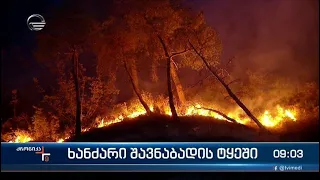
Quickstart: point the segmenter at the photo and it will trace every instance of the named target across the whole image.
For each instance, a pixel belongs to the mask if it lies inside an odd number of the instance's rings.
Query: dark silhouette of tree
[[[12,90],[12,98],[10,102],[10,103],[13,107],[13,117],[15,118],[17,117],[16,110],[17,106],[19,102],[18,98],[18,94],[16,93],[18,93],[17,89],[13,89],[15,90]]]
[[[73,66],[72,67],[72,72],[75,89],[76,99],[76,130],[75,132],[76,136],[80,136],[81,132],[81,100],[80,95],[79,78],[79,68],[78,53],[75,48],[74,51],[72,55]]]
[[[230,88],[228,84],[225,82],[224,81],[213,68],[210,67],[210,66],[203,55],[197,50],[191,42],[189,42],[192,48],[197,54],[198,55],[209,70],[218,80],[223,86],[226,90],[230,96],[244,111],[258,126],[261,129],[266,131],[266,129],[260,122],[251,112],[242,102],[233,92]]]

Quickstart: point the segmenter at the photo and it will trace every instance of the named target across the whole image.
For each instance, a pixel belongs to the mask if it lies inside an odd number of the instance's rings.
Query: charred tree
[[[129,69],[127,65],[127,63],[124,59],[123,61],[124,67],[128,75],[134,91],[138,98],[140,102],[144,108],[146,110],[147,114],[151,114],[152,113],[149,107],[145,101],[143,99],[139,89],[136,84],[134,80],[132,75],[131,74]]]
[[[175,120],[179,119],[178,118],[177,112],[175,108],[173,96],[171,81],[171,64],[172,56],[169,55],[167,48],[161,36],[159,35],[157,36],[161,44],[165,54],[167,60],[166,64],[167,64],[166,68],[167,80],[168,93],[169,99],[169,104],[172,115],[172,118]]]
[[[193,45],[189,40],[189,43],[191,47],[195,52],[201,59],[210,72],[214,75],[223,86],[226,90],[229,95],[244,111],[257,125],[260,129],[267,131],[266,129],[260,122],[251,112],[241,101],[232,91],[229,87],[228,84],[227,85],[221,77],[220,79],[220,77],[214,69],[212,69],[204,57],[200,53]]]
[[[17,117],[16,108],[17,110],[17,105],[19,102],[17,94],[17,90],[15,89],[13,90],[12,91],[12,98],[10,103],[13,107],[13,117],[16,118]]]
[[[176,69],[174,67],[172,62],[171,65],[171,76],[175,86],[178,98],[181,104],[185,104],[186,100],[184,93],[183,88],[181,83]]]
[[[140,90],[138,74],[135,60],[133,58],[128,65],[128,70],[129,68],[131,72],[130,76],[131,75],[133,82],[134,83],[136,88],[137,88],[138,92],[140,92]],[[135,91],[134,92],[135,94]]]
[[[80,92],[78,72],[79,70],[78,55],[76,50],[74,50],[72,57],[73,64],[72,67],[72,72],[74,83],[75,88],[75,92],[76,96],[75,95],[76,101],[76,123],[75,136],[78,137],[81,135],[81,101]]]

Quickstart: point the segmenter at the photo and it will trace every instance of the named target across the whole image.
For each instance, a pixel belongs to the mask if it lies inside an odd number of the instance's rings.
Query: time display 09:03
[[[276,149],[274,150],[273,151],[273,158],[278,159],[286,158],[290,158],[295,159],[293,158],[299,159],[303,158],[303,150],[299,149],[293,149],[289,150],[281,149]]]

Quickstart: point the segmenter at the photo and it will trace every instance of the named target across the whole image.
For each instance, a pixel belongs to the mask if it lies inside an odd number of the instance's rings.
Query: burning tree
[[[126,13],[122,15],[126,21],[115,24],[116,29],[110,28],[111,21],[107,22],[109,31],[105,32],[115,43],[111,43],[115,49],[119,50],[111,57],[117,57],[121,56],[123,62],[133,85],[135,91],[138,96],[140,101],[148,113],[150,109],[141,97],[135,80],[129,71],[125,55],[130,55],[139,53],[142,51],[146,51],[150,58],[154,59],[154,62],[165,59],[166,61],[166,68],[169,103],[173,119],[177,119],[178,114],[174,104],[174,98],[171,84],[173,79],[178,97],[181,103],[185,103],[186,101],[182,86],[179,79],[176,69],[174,67],[176,58],[180,56],[181,62],[185,65],[196,69],[200,69],[206,67],[212,72],[211,65],[216,66],[219,61],[222,49],[221,44],[216,32],[206,24],[202,14],[201,13],[196,17],[177,4],[169,0],[165,1],[142,1],[138,3],[130,1],[123,2],[130,7]],[[246,113],[250,117],[257,123],[259,127],[264,128],[261,124],[233,92],[215,70],[213,75],[218,78],[219,82],[224,86],[229,94]],[[197,51],[195,47],[191,44],[190,40],[196,40],[201,51]],[[198,55],[204,61],[205,66],[201,65],[195,61]],[[135,60],[136,56],[131,60],[133,67],[131,70],[135,71]],[[114,52],[115,50],[110,50],[103,49],[102,52]],[[127,31],[119,31],[119,27]],[[204,59],[203,52],[206,54],[206,60]],[[211,62],[210,66],[207,59]],[[142,46],[146,44],[149,46]]]
[[[7,136],[7,139],[13,139],[11,138],[16,135],[12,132],[16,131],[20,129],[20,130],[21,131],[17,132],[22,134],[28,130],[28,128],[32,121],[31,122],[30,117],[27,113],[21,112],[23,113],[19,113],[17,110],[17,107],[20,102],[20,99],[18,95],[18,89],[15,89],[11,91],[12,95],[10,103],[13,107],[13,117],[9,119],[2,124],[2,133],[6,135],[4,136]],[[10,132],[9,134],[5,134],[8,132]]]
[[[168,89],[169,103],[173,119],[177,119],[177,111],[174,104],[172,85],[172,80],[173,80],[180,103],[184,104],[186,101],[182,86],[179,79],[177,71],[173,66],[174,62],[174,58],[186,54],[189,50],[186,43],[181,41],[181,39],[177,39],[177,34],[182,33],[184,22],[187,17],[184,16],[184,11],[179,7],[174,5],[169,1],[141,1],[137,2],[127,1],[122,3],[128,7],[130,7],[123,15],[127,29],[130,32],[139,39],[138,43],[144,47],[140,50],[144,50],[145,58],[150,58],[153,62],[152,66],[154,79],[156,79],[155,66],[165,60],[166,62],[167,85]],[[174,42],[177,44],[173,47],[167,45]]]
[[[297,120],[295,110],[291,110],[290,104],[295,107],[300,103],[299,107],[311,105],[295,98],[297,94],[312,103],[311,109],[317,109],[318,101],[311,101],[313,96],[318,96],[314,83],[306,86],[308,90],[301,89],[290,92],[291,96],[284,99],[276,98],[270,107],[257,108],[250,106],[249,99],[267,104],[261,96],[269,97],[277,96],[281,87],[271,79],[250,74],[247,83],[241,81],[236,85],[220,62],[222,51],[222,43],[217,32],[205,22],[203,13],[195,14],[180,6],[177,2],[169,0],[161,0],[149,1],[145,0],[137,1],[127,0],[129,1],[118,1],[118,12],[109,16],[101,22],[85,14],[79,15],[79,12],[64,12],[52,20],[48,19],[48,26],[59,26],[64,29],[63,31],[52,28],[39,32],[38,48],[35,54],[38,61],[47,66],[54,72],[56,83],[52,89],[42,88],[36,78],[34,81],[43,97],[43,101],[35,109],[31,126],[34,140],[43,137],[48,140],[56,140],[57,127],[64,133],[62,141],[71,134],[67,131],[75,131],[76,137],[82,132],[94,127],[100,128],[145,114],[160,113],[169,115],[174,119],[184,116],[207,116],[214,120],[218,119],[251,126],[252,119],[262,130],[264,126],[275,127],[285,119]],[[207,95],[211,97],[202,101],[192,101],[194,97],[187,93],[182,85],[179,73],[182,68],[190,69],[207,73],[209,77],[215,77],[215,82],[208,78],[202,81],[201,92],[208,91]],[[151,92],[143,92],[143,77],[138,73],[144,69],[151,71],[153,83],[158,83],[157,79],[160,74],[156,70],[161,68],[165,64],[165,71],[167,95],[153,96]],[[137,98],[118,104],[112,103],[112,97],[118,93],[116,86],[118,72],[125,72]],[[222,102],[215,104],[217,100],[211,96],[217,96],[223,92],[232,100],[232,104],[225,100],[226,108],[220,110]],[[101,111],[105,108],[113,109],[112,113],[107,115]],[[69,17],[66,22],[61,22],[60,16]],[[51,126],[40,134],[38,130],[47,126]],[[238,91],[244,92],[242,96],[238,96]],[[268,91],[274,87],[277,91]]]
[[[118,67],[123,67],[125,71],[129,78],[131,84],[133,88],[134,92],[137,96],[140,102],[148,114],[152,114],[150,108],[143,98],[139,85],[139,81],[137,69],[136,65],[136,61],[140,59],[143,54],[143,49],[145,48],[144,43],[142,38],[138,36],[135,36],[134,32],[130,31],[125,23],[119,19],[111,18],[101,24],[97,24],[91,33],[90,40],[94,51],[97,55],[99,64],[101,68],[101,72],[106,72],[116,74],[120,68]]]
[[[58,116],[56,116],[49,111],[48,112],[44,112],[42,108],[34,107],[35,112],[32,118],[32,124],[33,125],[29,126],[29,131],[31,132],[33,140],[44,141],[54,141],[59,138],[59,121]]]
[[[90,59],[91,47],[87,40],[93,21],[88,15],[85,15],[85,11],[81,5],[77,8],[73,7],[73,11],[65,10],[67,11],[57,14],[53,19],[49,19],[51,26],[58,26],[64,29],[63,32],[56,28],[51,28],[38,34],[38,48],[35,54],[36,59],[50,68],[57,78],[58,89],[54,90],[52,95],[49,93],[45,94],[44,101],[49,111],[53,111],[63,123],[70,127],[74,122],[76,126],[75,131],[76,136],[80,136],[83,122],[86,127],[92,123],[94,119],[101,110],[101,106],[106,104],[112,98],[107,98],[118,92],[114,86],[115,77],[109,75],[108,79],[103,79],[98,67],[88,70],[84,67],[84,63],[95,63],[94,59]],[[85,73],[93,74],[97,70],[94,76],[89,76]],[[59,17],[65,16],[69,19]],[[64,23],[61,19],[65,19]],[[83,62],[80,62],[81,58]]]
[[[219,75],[217,70],[212,69],[211,65],[208,63],[208,59],[216,65],[220,58],[221,50],[221,44],[215,31],[206,24],[201,13],[197,18],[195,18],[186,12],[181,6],[174,4],[170,1],[154,1],[152,2],[144,2],[136,9],[131,9],[131,12],[127,14],[128,21],[133,29],[148,34],[152,41],[151,43],[156,43],[153,39],[157,39],[163,50],[162,58],[166,59],[167,65],[167,77],[169,101],[172,115],[175,120],[177,117],[177,113],[174,105],[172,89],[171,88],[171,78],[174,74],[173,80],[175,80],[176,88],[178,96],[182,102],[185,100],[181,85],[176,73],[172,69],[172,64],[174,64],[173,58],[180,55],[189,54],[184,56],[184,61],[187,65],[191,60],[185,57],[188,57],[195,58],[189,52],[191,48],[197,56],[204,62],[206,68],[214,75],[227,91],[230,96],[260,128],[264,129],[263,125],[260,122],[251,112],[232,91],[229,86]],[[199,50],[191,43],[192,40],[196,40]],[[173,46],[168,46],[168,44],[173,44]]]

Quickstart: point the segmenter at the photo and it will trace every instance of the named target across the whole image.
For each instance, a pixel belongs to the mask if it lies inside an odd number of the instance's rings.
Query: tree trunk
[[[264,130],[267,131],[267,130],[260,122],[250,111],[241,101],[232,91],[229,87],[224,81],[223,79],[219,77],[215,70],[213,70],[205,59],[195,48],[191,43],[190,41],[189,43],[190,45],[196,53],[202,60],[211,73],[217,78],[219,82],[223,85],[227,92],[230,96],[244,111],[257,125],[259,128]]]
[[[167,59],[167,72],[166,70],[167,76],[167,84],[168,88],[169,104],[172,116],[173,119],[176,120],[178,119],[177,111],[176,111],[174,103],[173,94],[171,84],[171,58],[169,54],[166,46],[163,40],[160,35],[158,35],[158,39],[159,39],[164,51],[165,55]]]
[[[81,95],[81,111],[80,116],[83,121],[82,116],[83,118],[83,106],[82,102],[84,102],[84,98],[85,92],[84,94],[85,90],[86,82],[87,81],[83,80],[83,84],[81,88],[82,88],[82,92],[78,93]],[[84,125],[86,122],[85,121],[87,120],[84,120]]]
[[[140,92],[139,83],[138,74],[136,66],[136,64],[135,60],[131,60],[129,64],[128,64],[130,68],[129,69],[131,70],[131,74],[133,82],[134,83],[136,88],[138,91],[139,92]]]
[[[126,71],[128,75],[134,91],[136,95],[137,95],[140,102],[143,106],[147,113],[147,114],[151,114],[152,113],[149,107],[145,101],[143,99],[140,92],[139,88],[137,87],[132,75],[131,75],[130,71],[127,66],[127,64],[125,60],[123,60],[124,66]]]
[[[14,103],[13,108],[14,120],[16,117],[16,105]]]
[[[177,112],[175,108],[173,96],[171,81],[171,59],[169,56],[167,59],[167,84],[168,88],[169,102],[170,107],[173,119],[177,120],[178,117]]]
[[[73,62],[73,70],[72,72],[74,81],[76,96],[76,128],[75,133],[76,137],[79,137],[81,134],[81,101],[79,85],[78,72],[78,55],[76,51],[73,54],[72,58]]]
[[[186,101],[182,85],[181,83],[176,69],[174,67],[172,62],[171,65],[171,73],[172,79],[174,83],[176,89],[180,104],[185,104]]]

